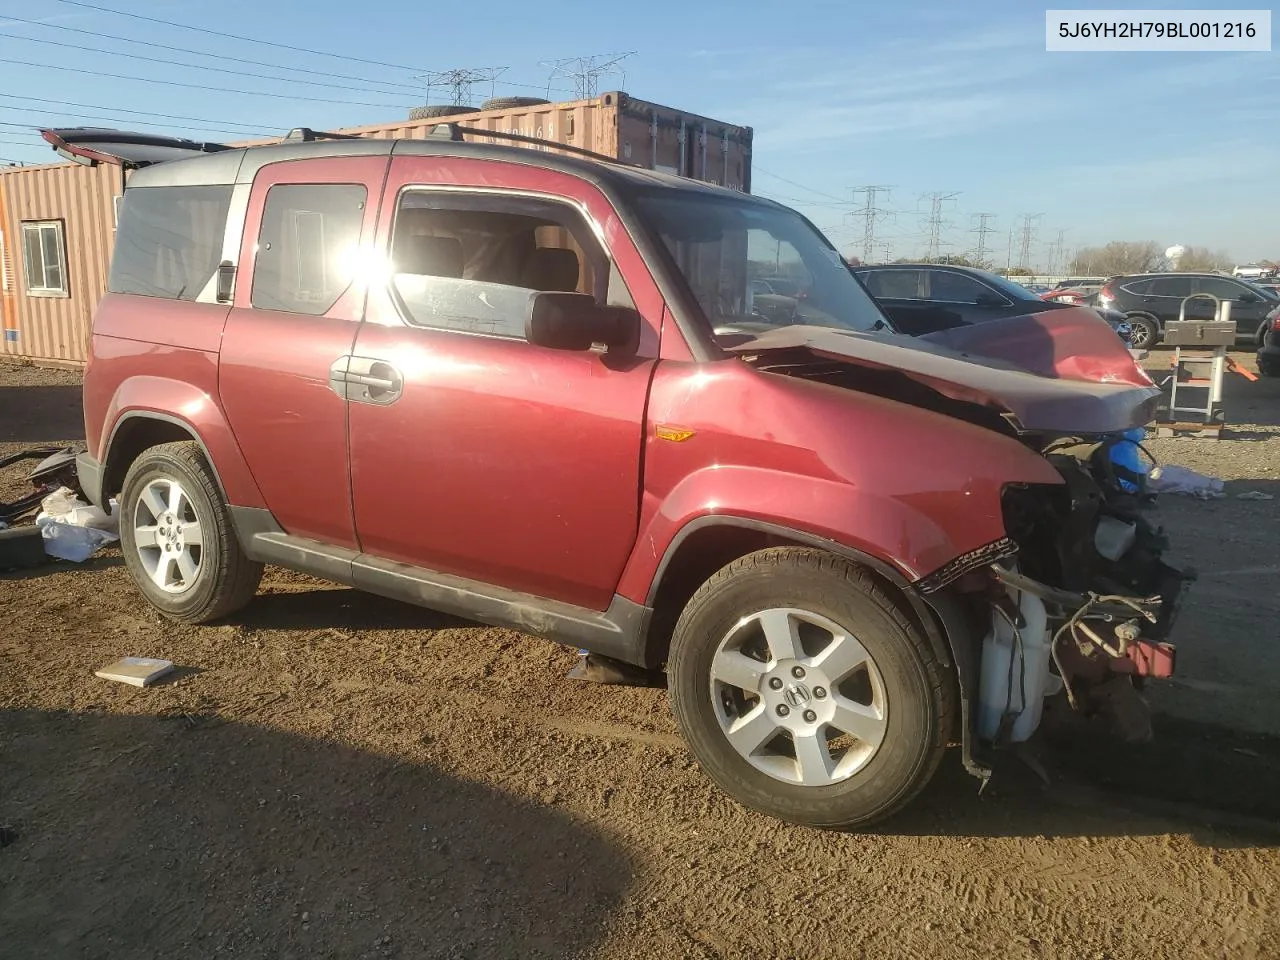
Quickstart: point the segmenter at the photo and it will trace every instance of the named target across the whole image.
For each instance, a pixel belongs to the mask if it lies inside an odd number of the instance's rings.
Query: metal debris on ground
[[[1259,491],[1254,490],[1241,493],[1236,495],[1236,499],[1240,500],[1259,501],[1269,501],[1275,499],[1274,495]]]

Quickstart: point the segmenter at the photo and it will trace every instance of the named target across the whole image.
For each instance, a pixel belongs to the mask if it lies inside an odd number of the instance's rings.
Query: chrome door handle
[[[329,371],[329,386],[341,397],[351,401],[384,405],[392,403],[399,398],[403,388],[403,377],[393,365],[381,359],[346,355],[335,360]]]

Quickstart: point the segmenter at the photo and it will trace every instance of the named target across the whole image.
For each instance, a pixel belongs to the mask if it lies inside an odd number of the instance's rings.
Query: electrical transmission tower
[[[1066,270],[1065,245],[1065,233],[1068,231],[1064,228],[1058,230],[1056,240],[1049,244],[1049,262],[1048,269],[1050,274],[1056,274],[1060,268]]]
[[[1034,236],[1033,224],[1044,215],[1040,214],[1023,214],[1022,219],[1022,225],[1021,240],[1019,250],[1019,267],[1028,268],[1031,247]]]
[[[921,195],[921,199],[928,197],[931,201],[931,212],[926,222],[928,227],[928,242],[926,259],[932,261],[938,258],[941,245],[941,231],[944,224],[942,216],[943,203],[960,195],[958,193],[946,194],[937,192]]]
[[[599,79],[607,74],[617,74],[621,79],[621,85],[625,85],[625,71],[617,66],[627,58],[636,55],[630,52],[566,58],[540,62],[541,66],[552,69],[547,81],[548,99],[551,99],[551,85],[558,76],[574,80],[575,90],[575,98],[581,100],[595,97],[598,91]]]
[[[986,212],[980,212],[972,215],[977,221],[977,225],[970,231],[977,234],[977,243],[975,256],[976,266],[985,267],[987,262],[986,258],[987,250],[987,236],[995,232],[995,228],[988,225],[989,221],[995,218],[997,214]]]
[[[490,83],[492,95],[494,81],[508,67],[488,67],[484,68],[461,68],[425,74],[429,102],[432,88],[444,88],[448,90],[451,98],[449,102],[454,105],[467,105],[471,97],[471,87],[481,83]]]
[[[855,197],[860,193],[866,193],[865,205],[851,212],[850,216],[863,219],[864,229],[862,251],[862,261],[866,263],[872,260],[875,250],[879,245],[875,239],[875,228],[878,221],[889,215],[890,211],[877,205],[877,197],[882,194],[887,198],[891,187],[884,185],[869,185],[853,188],[852,192]]]

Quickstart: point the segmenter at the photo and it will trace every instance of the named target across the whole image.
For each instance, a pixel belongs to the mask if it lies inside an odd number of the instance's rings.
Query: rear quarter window
[[[141,187],[126,190],[120,205],[119,219],[108,283],[109,292],[188,301],[194,301],[213,277],[220,259],[232,190],[230,185],[215,186]]]

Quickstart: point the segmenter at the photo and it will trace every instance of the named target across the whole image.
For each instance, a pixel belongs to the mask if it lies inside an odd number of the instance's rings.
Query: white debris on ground
[[[1148,489],[1155,493],[1185,494],[1201,499],[1219,499],[1225,497],[1223,480],[1202,475],[1193,470],[1173,464],[1163,464],[1152,469],[1148,479]]]
[[[89,559],[103,546],[118,540],[118,522],[116,500],[109,501],[110,515],[97,507],[80,500],[72,490],[64,486],[45,497],[41,503],[41,510],[34,521],[42,534],[45,550],[49,556],[73,562],[83,562]]]

